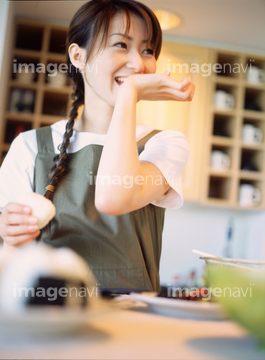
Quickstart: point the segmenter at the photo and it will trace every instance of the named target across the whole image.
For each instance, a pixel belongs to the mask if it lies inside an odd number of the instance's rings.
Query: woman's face
[[[135,15],[131,14],[131,27],[128,35],[125,35],[125,23],[126,19],[124,15],[120,14],[116,14],[111,20],[107,37],[106,47],[99,52],[96,44],[94,54],[92,54],[85,67],[84,75],[85,89],[85,94],[86,102],[92,101],[95,105],[95,101],[104,102],[114,107],[118,91],[127,77],[136,74],[146,74],[155,73],[156,69],[156,61],[153,50],[151,45],[147,43],[146,28],[143,20]]]

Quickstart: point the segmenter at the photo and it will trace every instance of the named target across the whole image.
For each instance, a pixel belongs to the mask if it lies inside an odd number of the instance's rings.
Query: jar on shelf
[[[12,89],[10,94],[9,111],[14,112],[20,112],[23,110],[22,97],[22,90],[18,89]]]
[[[17,74],[17,80],[20,82],[26,83],[26,84],[34,82],[35,75],[30,69],[22,67]]]
[[[25,113],[33,113],[34,109],[34,91],[28,90],[23,92],[23,99],[22,103],[23,103],[22,111]]]

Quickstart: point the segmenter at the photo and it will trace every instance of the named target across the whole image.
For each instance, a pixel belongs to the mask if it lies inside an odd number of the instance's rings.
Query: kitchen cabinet
[[[67,31],[67,27],[25,20],[17,20],[14,24],[14,30],[13,43],[8,70],[9,76],[5,98],[5,102],[6,106],[3,110],[2,117],[0,145],[0,162],[2,161],[9,148],[12,141],[20,132],[51,124],[66,117],[69,112],[71,104],[71,96],[72,88],[67,77],[66,71],[65,44]]]
[[[264,163],[265,149],[265,71],[265,57],[230,51],[212,50],[211,64],[219,64],[217,71],[211,76],[210,93],[208,106],[209,110],[206,119],[203,169],[202,176],[202,203],[243,209],[264,209],[265,203],[264,191],[265,187],[265,167]],[[224,154],[229,158],[228,165],[220,168],[213,163],[213,152]],[[232,99],[232,103],[224,105],[216,93],[225,94],[227,102]],[[242,193],[244,187],[250,192],[246,196]],[[259,80],[255,72],[258,69],[260,76]],[[244,199],[250,196],[252,200]]]
[[[138,105],[138,121],[161,130],[168,129],[180,131],[184,133],[188,140],[190,148],[190,155],[183,174],[183,193],[185,200],[192,201],[199,201],[201,197],[201,187],[202,159],[204,146],[204,129],[207,116],[207,108],[209,93],[209,72],[207,68],[210,58],[210,51],[208,48],[164,41],[162,51],[158,63],[157,72],[162,73],[167,70],[171,70],[171,75],[175,80],[180,81],[186,76],[190,76],[197,87],[192,102],[179,102],[171,101],[149,102],[140,102]]]
[[[182,131],[187,137],[190,147],[190,156],[184,170],[183,179],[183,192],[185,200],[199,202],[206,205],[239,209],[264,209],[265,205],[264,189],[265,185],[265,57],[256,55],[231,51],[207,48],[170,42],[165,42],[158,65],[158,72],[163,72],[168,69],[172,70],[172,75],[177,81],[181,81],[185,76],[190,76],[197,87],[192,103],[172,102],[139,103],[139,121],[159,129],[170,129]],[[227,164],[220,169],[212,159],[217,156],[221,157],[222,163],[226,158]],[[221,103],[227,101],[227,106]],[[241,192],[246,195],[240,197]],[[219,96],[216,101],[217,92]]]

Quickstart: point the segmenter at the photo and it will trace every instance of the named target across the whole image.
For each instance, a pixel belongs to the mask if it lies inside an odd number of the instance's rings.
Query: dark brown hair
[[[67,50],[72,43],[75,43],[82,47],[87,49],[87,60],[89,59],[97,41],[100,40],[99,50],[106,46],[107,36],[110,22],[114,15],[118,13],[123,13],[126,17],[126,33],[128,34],[130,27],[130,14],[134,14],[140,17],[145,23],[149,39],[148,39],[154,50],[156,60],[161,52],[162,34],[158,20],[152,11],[145,5],[139,2],[131,0],[91,0],[83,5],[77,12],[70,23],[67,40]],[[48,176],[48,184],[45,197],[52,200],[55,191],[60,181],[68,173],[68,159],[67,150],[70,139],[73,133],[74,120],[77,118],[79,106],[84,104],[84,84],[81,72],[71,63],[68,53],[67,55],[68,74],[74,83],[74,91],[72,95],[73,103],[71,108],[62,143],[59,148],[60,152],[54,159],[54,166],[52,167]]]

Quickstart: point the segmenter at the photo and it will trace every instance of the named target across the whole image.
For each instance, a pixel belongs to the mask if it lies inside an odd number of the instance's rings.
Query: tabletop
[[[49,334],[14,334],[0,332],[0,359],[7,359],[116,359],[148,359],[217,360],[225,359],[256,360],[265,359],[265,351],[260,349],[256,340],[248,332],[232,321],[228,320],[213,320],[209,321],[174,318],[155,314],[145,309],[117,309],[105,312],[89,320],[84,328],[67,333]]]

